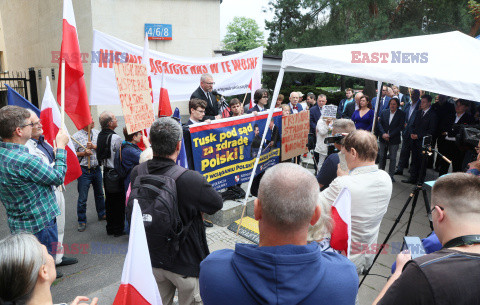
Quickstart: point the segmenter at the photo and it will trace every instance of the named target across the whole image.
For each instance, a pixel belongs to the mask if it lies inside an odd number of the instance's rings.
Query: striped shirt
[[[88,138],[88,134],[86,130],[81,129],[72,136],[72,137],[80,143],[85,147],[87,146]],[[91,167],[97,167],[98,165],[97,153],[95,149],[91,149],[92,153],[94,153],[90,156],[91,164],[90,162]],[[99,131],[95,129],[91,129],[91,141],[93,145],[97,145],[97,141],[99,133]],[[88,166],[88,157],[78,157],[81,166]],[[86,150],[74,141],[73,142],[76,152],[83,152]]]
[[[13,143],[0,142],[0,199],[4,205],[7,213],[9,229],[13,234],[22,232],[26,232],[34,234],[44,229],[47,223],[48,223],[61,213],[56,203],[55,196],[52,186],[57,186],[62,184],[66,173],[66,150],[62,149],[57,149],[55,164],[53,168],[41,160],[38,156],[30,155],[27,146]]]

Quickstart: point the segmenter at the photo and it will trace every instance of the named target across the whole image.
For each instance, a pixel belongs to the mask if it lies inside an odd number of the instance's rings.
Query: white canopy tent
[[[457,31],[445,33],[410,37],[355,44],[284,50],[281,66],[273,94],[272,101],[277,99],[286,69],[293,67],[309,70],[339,74],[379,81],[379,86],[384,82],[425,90],[454,97],[472,100],[480,102],[480,40],[474,38]],[[266,131],[272,116],[275,103],[271,103],[270,112],[263,135],[262,141],[265,140]],[[254,173],[258,162],[258,157],[253,169]],[[249,193],[252,181],[250,181],[247,193]],[[379,95],[381,90],[377,90]]]
[[[365,43],[287,50],[283,51],[282,69],[290,66],[386,82],[443,94],[449,96],[473,100],[480,102],[480,41],[460,32],[456,31],[446,33],[385,40]]]

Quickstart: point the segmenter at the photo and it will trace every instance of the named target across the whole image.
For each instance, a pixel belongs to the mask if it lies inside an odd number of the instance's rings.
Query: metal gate
[[[7,87],[3,84],[7,84],[28,100],[37,107],[39,107],[38,102],[37,90],[36,77],[36,73],[34,68],[29,68],[28,72],[24,71],[15,71],[11,72],[9,71],[0,73],[0,108],[7,105]]]

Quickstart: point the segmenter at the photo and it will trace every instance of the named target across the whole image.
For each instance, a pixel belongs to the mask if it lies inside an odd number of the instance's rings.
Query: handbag
[[[114,168],[105,168],[104,166],[104,184],[105,192],[110,193],[116,193],[123,192],[124,190],[123,184],[123,180]]]

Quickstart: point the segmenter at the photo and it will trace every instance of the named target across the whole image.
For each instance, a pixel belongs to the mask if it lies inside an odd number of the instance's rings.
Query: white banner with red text
[[[253,77],[255,82],[257,78],[252,76],[261,74],[263,55],[263,47],[227,56],[207,58],[182,57],[150,50],[149,68],[151,72],[154,102],[158,103],[162,78],[162,74],[165,74],[164,86],[168,89],[170,101],[184,101],[189,100],[191,95],[198,87],[200,83],[200,76],[205,73],[212,74],[215,84],[213,89],[223,96],[231,96],[250,92],[249,86]],[[91,63],[90,96],[90,105],[111,105],[120,104],[114,69],[114,63],[142,63],[143,47],[135,45],[98,31],[94,29]]]

